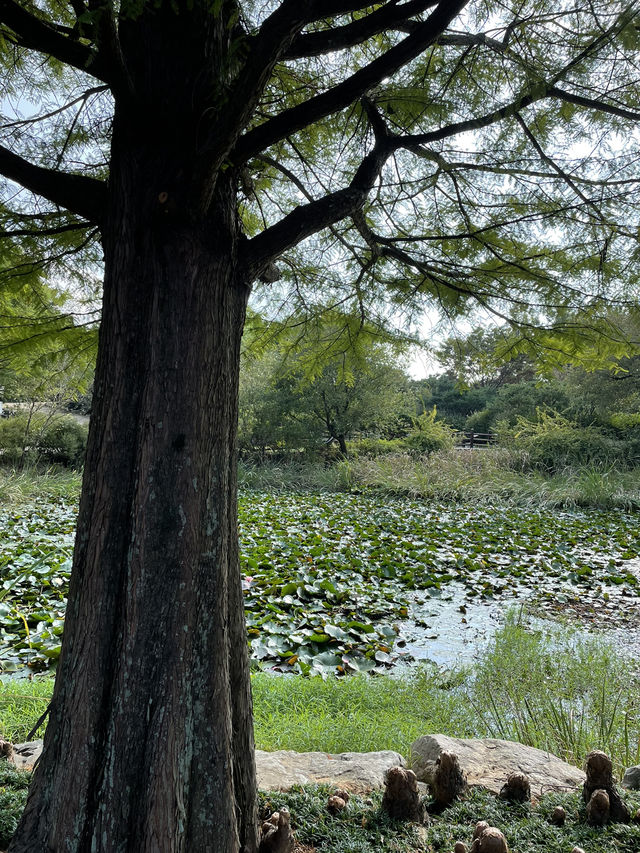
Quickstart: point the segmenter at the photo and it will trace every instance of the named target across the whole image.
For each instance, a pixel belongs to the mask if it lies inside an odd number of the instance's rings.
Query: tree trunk
[[[25,813],[10,848],[11,853],[235,853],[256,851],[256,790],[248,662],[237,548],[235,435],[240,341],[249,286],[236,278],[241,237],[233,179],[227,171],[220,176],[209,215],[201,221],[176,204],[163,179],[188,167],[189,150],[170,163],[166,150],[131,137],[132,116],[120,121],[116,111],[110,179],[110,210],[103,230],[106,270],[95,392],[62,653],[42,759],[36,771]]]

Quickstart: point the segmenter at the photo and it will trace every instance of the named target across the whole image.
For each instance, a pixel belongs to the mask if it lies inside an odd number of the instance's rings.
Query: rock
[[[499,797],[509,802],[517,802],[522,803],[531,801],[531,793],[530,784],[527,776],[521,773],[511,773],[508,777],[506,782],[500,790]]]
[[[15,765],[17,769],[31,771],[41,756],[43,747],[43,740],[37,740],[13,745],[13,751],[8,760]]]
[[[289,751],[266,752],[257,750],[256,755],[258,786],[264,790],[287,790],[295,785],[328,783],[355,791],[365,791],[384,787],[385,774],[390,768],[405,765],[404,759],[399,753],[388,751],[365,753],[353,753],[331,754],[318,752],[308,753],[300,753]]]
[[[565,825],[566,819],[566,812],[564,808],[558,805],[554,810],[551,817],[551,823],[555,825],[560,827]]]
[[[509,853],[507,842],[505,837],[501,831],[494,827],[487,826],[473,841],[470,853]]]
[[[327,804],[327,809],[329,813],[334,815],[339,813],[345,809],[347,803],[342,797],[335,795],[329,797]]]
[[[287,790],[295,785],[327,783],[339,785],[352,791],[365,791],[383,788],[386,771],[395,766],[405,766],[405,761],[399,753],[390,751],[332,754],[318,752],[304,753],[285,751],[268,752],[256,750],[258,787],[264,790]],[[11,760],[18,769],[31,770],[42,752],[42,740],[14,745]]]
[[[462,772],[457,755],[444,749],[435,762],[435,769],[430,783],[435,805],[439,808],[444,808],[450,805],[466,791],[467,787],[466,780]]]
[[[625,772],[621,785],[627,788],[635,790],[640,789],[640,765],[636,765],[628,768]]]
[[[577,846],[574,846],[574,847],[571,852],[572,853],[585,853],[584,849]]]
[[[422,823],[425,817],[425,810],[418,790],[416,776],[412,771],[402,767],[393,767],[386,773],[385,790],[382,802],[382,808],[391,818]]]
[[[432,782],[436,760],[442,751],[454,752],[458,757],[461,768],[470,786],[480,786],[496,794],[500,792],[506,777],[513,773],[524,773],[528,778],[532,789],[539,795],[551,791],[564,791],[577,789],[585,781],[585,773],[550,753],[514,742],[496,739],[459,739],[437,734],[420,738],[412,744],[409,765],[421,781]]]
[[[335,796],[340,798],[344,800],[345,804],[349,802],[350,799],[350,795],[348,791],[343,789],[339,789],[334,792]]]
[[[294,840],[290,825],[290,815],[287,808],[283,807],[278,811],[273,813],[268,820],[262,824],[261,833],[261,838],[259,846],[259,853],[292,853],[294,845]]]
[[[600,789],[596,789],[592,794],[587,804],[586,810],[587,818],[587,823],[593,826],[604,826],[609,822],[610,816],[610,799],[606,790]]]
[[[611,760],[603,751],[595,750],[588,754],[585,761],[586,779],[583,786],[583,799],[585,803],[589,804],[594,793],[599,790],[606,792],[609,803],[609,811],[607,819],[616,822],[629,823],[631,815],[628,808],[621,798],[614,783]],[[597,814],[600,806],[596,804],[594,808]]]

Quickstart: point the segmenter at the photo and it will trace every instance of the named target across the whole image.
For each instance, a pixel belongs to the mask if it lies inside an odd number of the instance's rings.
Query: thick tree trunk
[[[104,229],[106,275],[96,386],[62,654],[42,760],[37,768],[23,819],[10,848],[11,853],[206,853],[253,853],[256,848],[255,774],[248,663],[237,549],[235,438],[239,351],[248,287],[235,277],[241,240],[232,178],[221,175],[206,222],[185,214],[162,182],[169,166],[175,175],[180,165],[155,158],[152,147],[137,143],[116,119],[110,181],[111,208]]]

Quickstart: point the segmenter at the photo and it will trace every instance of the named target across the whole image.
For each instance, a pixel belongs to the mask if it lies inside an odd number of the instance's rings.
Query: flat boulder
[[[384,787],[386,771],[393,767],[405,766],[405,761],[399,753],[391,751],[360,753],[355,752],[336,754],[318,752],[300,753],[284,750],[273,752],[256,750],[256,759],[258,786],[264,790],[287,790],[295,785],[327,783],[352,791],[365,791]],[[42,752],[42,740],[14,745],[10,760],[18,769],[31,770]]]
[[[515,742],[496,739],[459,739],[436,734],[421,737],[411,745],[409,764],[420,781],[429,783],[435,769],[435,763],[441,752],[445,751],[457,754],[462,771],[466,775],[469,786],[482,787],[499,795],[508,776],[514,773],[523,774],[528,778],[533,795],[539,795],[552,791],[577,790],[584,782],[586,777],[583,771],[563,761],[553,754]]]
[[[386,771],[393,767],[406,766],[403,758],[398,752],[388,751],[361,753],[353,752],[337,754],[318,752],[300,753],[283,750],[274,752],[256,751],[256,759],[258,787],[264,790],[287,790],[295,785],[316,784],[333,784],[351,791],[364,791],[384,787]]]

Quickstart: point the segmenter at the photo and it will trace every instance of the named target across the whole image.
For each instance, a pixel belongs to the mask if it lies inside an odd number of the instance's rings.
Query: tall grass
[[[82,473],[71,469],[53,467],[46,469],[34,466],[17,470],[9,468],[0,468],[0,506],[5,506],[40,500],[54,500],[58,499],[77,500],[81,484]]]
[[[241,464],[239,479],[241,487],[263,490],[325,490],[334,491],[373,490],[392,495],[438,501],[487,502],[547,508],[591,507],[605,509],[616,508],[631,510],[640,508],[640,470],[617,470],[610,466],[592,466],[565,470],[549,475],[529,468],[526,453],[506,448],[491,447],[476,450],[460,449],[443,450],[423,457],[406,454],[388,454],[375,457],[357,457],[330,464],[296,461],[287,463]]]
[[[505,625],[495,636],[467,684],[468,697],[476,715],[478,729],[489,735],[517,741],[549,751],[578,766],[590,750],[598,748],[610,754],[619,774],[627,767],[640,762],[640,678],[635,661],[621,656],[610,643],[599,638],[590,638],[566,628],[543,627],[535,630],[521,622],[517,614],[510,614]]]

